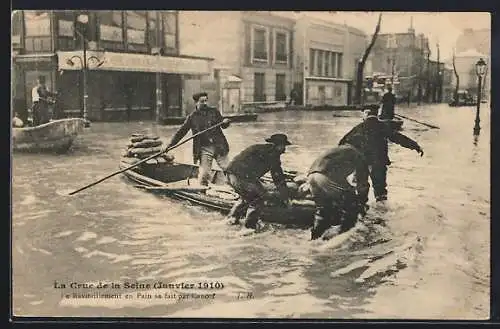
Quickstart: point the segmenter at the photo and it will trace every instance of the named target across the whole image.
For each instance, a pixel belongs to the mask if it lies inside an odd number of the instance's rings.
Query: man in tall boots
[[[359,214],[366,215],[369,188],[368,177],[368,166],[362,153],[352,145],[346,144],[328,150],[319,156],[312,164],[307,174],[306,182],[299,187],[299,193],[303,196],[309,193],[316,205],[313,226],[311,230],[311,240],[319,238],[331,226],[340,224],[340,233],[345,232],[356,224]],[[357,180],[355,188],[349,183],[348,177],[354,173],[356,174]]]
[[[422,157],[424,153],[423,150],[417,142],[406,136],[398,132],[391,123],[391,121],[380,120],[377,116],[377,108],[373,107],[364,111],[364,121],[353,128],[340,140],[339,145],[352,145],[362,153],[365,158],[370,170],[370,177],[373,185],[374,195],[377,201],[382,201],[387,200],[387,168],[391,163],[388,154],[388,140],[408,149],[417,151]]]
[[[270,172],[284,206],[290,205],[289,197],[289,193],[281,164],[280,156],[285,152],[286,146],[291,144],[285,134],[275,134],[266,139],[267,144],[256,144],[250,146],[234,157],[227,167],[226,172],[229,184],[238,194],[240,198],[230,211],[228,218],[235,224],[239,223],[239,220],[245,212],[245,226],[248,228],[256,228],[264,203],[264,198],[267,192],[260,181],[260,179],[265,173]]]
[[[228,163],[229,146],[226,138],[221,130],[228,127],[230,123],[230,119],[224,119],[220,112],[215,108],[207,106],[208,98],[207,93],[202,92],[193,95],[193,99],[196,103],[194,111],[188,115],[185,121],[172,138],[169,144],[165,146],[165,149],[175,145],[186,135],[189,130],[194,134],[198,133],[222,122],[221,126],[206,132],[194,138],[193,143],[193,159],[194,163],[200,162],[198,179],[201,185],[208,186],[213,160],[215,159],[220,168],[225,170]]]

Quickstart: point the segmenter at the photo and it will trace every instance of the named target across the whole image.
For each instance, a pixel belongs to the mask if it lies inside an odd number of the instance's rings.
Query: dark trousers
[[[34,102],[32,109],[33,115],[33,125],[36,126],[49,122],[50,118],[49,119],[49,114],[48,105],[43,102]]]
[[[386,183],[387,175],[387,165],[379,163],[375,163],[371,165],[370,172],[370,176],[372,183],[375,198],[382,196],[387,196],[387,181]]]
[[[245,215],[245,226],[248,228],[255,228],[262,211],[264,204],[264,196],[266,193],[265,189],[262,185],[259,180],[248,179],[228,173],[227,175],[228,183],[240,197],[240,198],[233,206],[228,216],[233,218],[237,223]]]

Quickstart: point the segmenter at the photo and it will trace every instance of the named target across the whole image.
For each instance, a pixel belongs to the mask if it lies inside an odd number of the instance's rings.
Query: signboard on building
[[[87,58],[94,56],[105,62],[95,70],[123,71],[136,72],[155,72],[179,74],[206,75],[211,74],[211,61],[207,59],[191,58],[168,56],[156,56],[141,54],[87,51]],[[73,61],[75,65],[69,65],[68,60],[75,56],[83,57],[82,51],[75,51],[63,52],[57,52],[59,69],[64,70],[81,70],[81,64],[79,60]],[[88,69],[94,69],[91,62]]]

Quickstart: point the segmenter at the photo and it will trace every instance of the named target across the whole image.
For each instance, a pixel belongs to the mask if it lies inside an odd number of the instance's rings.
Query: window
[[[288,39],[288,34],[285,32],[275,32],[275,38],[274,42],[275,46],[275,62],[282,63],[287,63],[288,61],[288,54],[289,50]]]
[[[72,50],[76,48],[74,36],[75,37],[74,23],[75,21],[75,11],[71,10],[63,10],[59,11],[56,11],[57,17],[57,24],[58,46],[58,50]]]
[[[265,74],[263,73],[254,73],[254,101],[257,102],[261,102],[266,101],[265,88]]]
[[[260,28],[254,27],[252,30],[252,62],[257,61],[261,61],[268,62],[268,48],[269,44],[268,39],[268,33],[266,28]]]
[[[276,78],[275,95],[275,100],[278,101],[286,101],[286,75],[284,74],[276,74]]]
[[[342,53],[338,53],[337,56],[337,77],[342,78],[343,75],[342,70],[342,61],[343,55]]]
[[[332,52],[326,52],[325,55],[325,71],[324,73],[327,78],[328,76],[329,78],[331,69],[330,70],[331,64],[331,58]]]
[[[317,68],[315,72],[316,74],[314,75],[319,76],[323,76],[323,57],[324,51],[320,50],[316,50],[317,56]]]
[[[177,49],[176,43],[177,23],[177,13],[174,11],[163,12],[163,24],[164,40],[165,48],[170,49]]]
[[[337,53],[333,52],[332,54],[331,52],[331,66],[330,77],[337,77]]]
[[[336,86],[335,89],[335,97],[341,97],[342,95],[342,87],[338,86]]]
[[[12,43],[13,49],[17,49],[21,48],[22,23],[22,11],[18,10],[19,11],[13,11],[12,15],[11,36]]]
[[[146,41],[146,33],[147,19],[145,11],[126,11],[127,36],[127,40],[128,44],[137,45],[144,45]]]
[[[100,39],[104,41],[123,42],[123,32],[122,28],[123,26],[122,15],[122,11],[102,11],[98,12],[99,22],[99,29]]]
[[[148,11],[148,17],[147,17],[149,22],[148,41],[150,47],[159,47],[162,46],[158,44],[157,35],[157,29],[158,25],[157,22],[157,12],[155,11]]]
[[[309,60],[309,71],[310,75],[314,75],[315,61],[315,51],[314,49],[310,49]]]
[[[51,51],[52,47],[51,42],[51,20],[49,12],[45,11],[29,10],[24,12],[25,36],[25,47],[27,52],[36,52]]]

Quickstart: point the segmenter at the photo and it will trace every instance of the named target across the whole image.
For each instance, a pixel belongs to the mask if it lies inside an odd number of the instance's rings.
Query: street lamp
[[[87,32],[87,28],[89,20],[89,16],[86,14],[80,14],[77,18],[77,28],[75,28],[76,33],[81,37],[82,43],[83,53],[83,57],[77,56],[76,55],[67,60],[67,64],[72,66],[74,65],[73,58],[79,58],[82,68],[83,74],[83,118],[88,123],[88,85],[87,80],[88,62],[93,60],[96,65],[96,67],[100,67],[104,62],[95,56],[91,56],[87,59],[87,42],[86,38]]]
[[[487,63],[481,58],[475,65],[476,67],[476,73],[478,77],[478,83],[477,104],[477,108],[476,112],[475,123],[473,131],[474,135],[479,135],[480,131],[480,113],[481,95],[482,79],[486,72]]]

